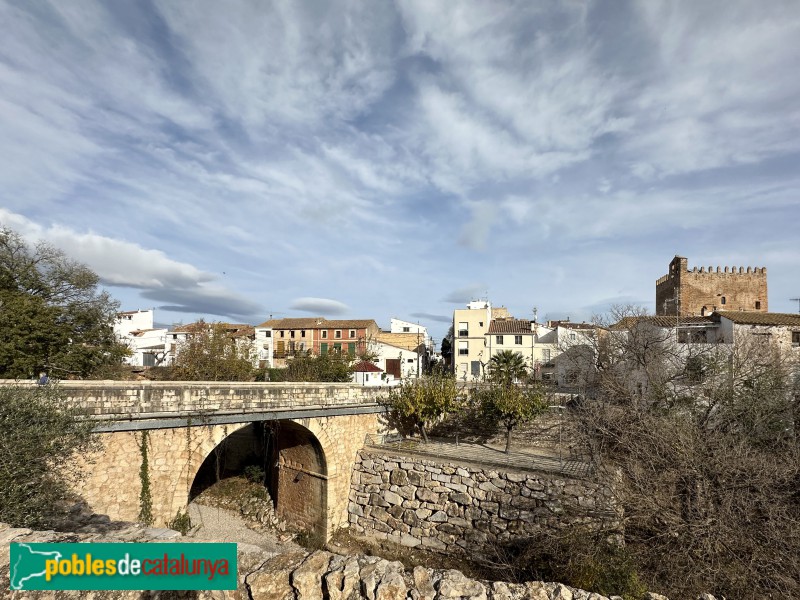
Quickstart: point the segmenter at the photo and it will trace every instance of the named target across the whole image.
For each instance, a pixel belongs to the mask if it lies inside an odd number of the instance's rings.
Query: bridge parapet
[[[62,381],[57,384],[65,393],[68,399],[79,407],[90,418],[104,421],[161,419],[160,423],[151,423],[147,428],[154,426],[184,426],[186,418],[203,417],[216,423],[277,418],[377,412],[382,400],[388,393],[388,389],[367,387],[344,383],[293,382],[287,383],[253,382],[115,381]],[[4,380],[0,384],[35,385],[31,382],[15,382]],[[163,419],[177,419],[174,423],[166,423]]]

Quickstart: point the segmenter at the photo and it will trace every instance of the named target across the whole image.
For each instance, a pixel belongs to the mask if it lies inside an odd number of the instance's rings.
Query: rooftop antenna
[[[789,300],[793,301],[798,302],[798,313],[800,313],[800,298],[793,298]]]
[[[537,321],[538,312],[538,308],[537,307],[533,307],[533,320],[535,324]]]

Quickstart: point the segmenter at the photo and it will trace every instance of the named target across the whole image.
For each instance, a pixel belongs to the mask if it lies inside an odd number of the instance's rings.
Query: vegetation
[[[86,266],[68,259],[62,252],[42,242],[30,248],[19,234],[9,229],[0,229],[0,378],[31,378],[44,371],[57,378],[86,377],[107,366],[119,364],[128,351],[127,347],[117,341],[112,328],[119,305],[105,292],[98,291],[99,277]]]
[[[224,324],[219,323],[208,324],[201,320],[195,325],[195,329],[178,350],[173,369],[176,379],[191,381],[249,381],[253,379],[254,372],[253,363],[253,344],[249,340],[232,338]]]
[[[399,421],[418,430],[427,444],[426,425],[448,413],[460,410],[463,399],[458,388],[456,381],[451,375],[440,372],[435,372],[421,378],[404,381],[399,387],[392,390],[389,400],[392,411]]]
[[[524,379],[527,374],[527,368],[524,357],[519,352],[515,352],[511,350],[502,350],[491,357],[488,367],[489,377],[490,381],[498,384],[507,386]]]
[[[270,381],[295,381],[318,382],[351,382],[353,359],[349,354],[340,352],[329,352],[320,356],[305,356],[293,358],[285,369],[270,369],[268,373]]]
[[[500,383],[490,382],[489,387],[474,389],[473,395],[481,411],[485,417],[500,423],[506,428],[506,443],[505,452],[509,454],[511,447],[512,434],[515,427],[521,424],[532,420],[544,412],[547,408],[546,396],[541,385],[536,383],[520,384],[511,383],[509,379],[504,377]]]
[[[45,386],[0,386],[0,510],[0,521],[20,527],[45,528],[54,524],[63,514],[65,503],[70,497],[68,484],[75,475],[74,466],[75,457],[93,448],[92,423],[78,420],[76,410],[70,407],[57,385],[50,384]]]
[[[625,511],[624,543],[634,559],[637,573],[650,589],[658,589],[673,597],[689,597],[705,591],[732,598],[800,597],[800,482],[800,453],[797,357],[782,350],[767,337],[747,334],[736,338],[735,344],[677,344],[674,331],[651,327],[638,310],[624,310],[614,315],[613,322],[630,316],[625,328],[611,328],[595,349],[597,358],[592,376],[594,400],[587,401],[573,415],[574,436],[579,436],[592,453],[601,477],[618,477],[619,499]]]

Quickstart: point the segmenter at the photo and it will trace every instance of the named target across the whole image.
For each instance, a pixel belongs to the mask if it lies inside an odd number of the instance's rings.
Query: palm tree
[[[525,377],[527,373],[527,367],[523,356],[521,353],[510,350],[503,350],[491,357],[488,368],[490,380],[505,385],[509,385]]]

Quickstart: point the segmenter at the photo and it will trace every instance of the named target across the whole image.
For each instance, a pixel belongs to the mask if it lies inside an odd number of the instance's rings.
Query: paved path
[[[510,454],[505,454],[504,447],[468,442],[461,442],[457,445],[454,441],[431,438],[427,445],[418,439],[389,440],[382,443],[376,443],[376,439],[372,438],[371,446],[392,452],[404,453],[422,457],[450,461],[458,463],[463,462],[524,470],[555,472],[573,477],[584,478],[591,474],[591,464],[572,458],[568,455],[559,456],[558,451],[544,448],[512,448]]]

